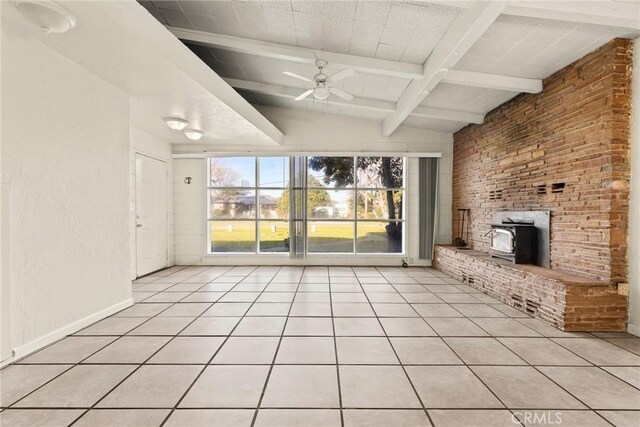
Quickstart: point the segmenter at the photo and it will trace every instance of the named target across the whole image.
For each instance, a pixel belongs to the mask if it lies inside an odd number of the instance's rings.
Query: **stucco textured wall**
[[[11,216],[10,251],[12,346],[32,345],[58,329],[67,327],[130,298],[129,265],[129,108],[127,96],[109,84],[28,36],[22,27],[2,22],[2,182],[11,186],[9,212]]]

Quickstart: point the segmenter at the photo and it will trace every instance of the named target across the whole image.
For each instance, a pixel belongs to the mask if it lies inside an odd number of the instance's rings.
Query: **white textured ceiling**
[[[571,63],[616,37],[622,37],[633,34],[626,30],[598,25],[576,23],[506,15],[501,15],[474,45],[461,60],[456,68],[463,70],[530,78],[543,78]]]
[[[423,64],[461,11],[452,1],[448,6],[422,2],[382,1],[140,1],[159,21],[168,26],[189,29],[281,44],[413,64]],[[630,31],[605,26],[507,15],[501,15],[458,62],[456,69],[509,76],[542,79],[616,37],[638,35]],[[189,44],[190,48],[217,73],[223,77],[288,87],[303,90],[310,87],[307,83],[282,75],[283,70],[311,77],[317,72],[315,66],[211,47]],[[423,101],[421,106],[485,114],[519,93],[514,92],[440,83]],[[410,79],[361,73],[357,73],[335,85],[359,98],[396,103],[410,83]],[[252,103],[308,110],[376,120],[381,120],[389,113],[310,100],[295,102],[287,98],[244,91],[239,92]],[[467,122],[445,121],[411,116],[405,121],[407,125],[451,132],[465,126]],[[330,64],[326,70],[329,75],[341,69]]]
[[[460,11],[455,8],[429,4],[418,4],[406,2],[375,1],[140,1],[156,18],[167,25],[315,49],[404,62],[423,63]]]
[[[49,35],[24,20],[15,7],[2,7],[3,23],[9,23],[22,39],[33,38],[115,86],[130,97],[132,124],[170,143],[190,143],[183,133],[169,130],[162,118],[173,115],[187,118],[192,126],[206,132],[202,142],[213,144],[228,140],[257,142],[266,145],[273,145],[273,140],[262,131],[276,128],[240,96],[229,90],[227,85],[184,49],[185,47],[135,3],[118,1],[73,1],[65,3],[65,7],[77,18],[78,26],[71,31],[54,36]],[[254,123],[269,123],[262,130]]]

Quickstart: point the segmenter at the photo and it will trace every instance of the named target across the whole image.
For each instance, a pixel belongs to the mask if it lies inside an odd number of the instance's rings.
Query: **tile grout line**
[[[46,347],[42,349],[35,351],[14,364],[19,365],[32,365],[25,363],[18,363],[21,361],[67,338],[72,337],[116,337],[115,339],[92,353],[79,361],[74,363],[70,363],[71,366],[66,370],[57,375],[22,397],[6,407],[7,409],[18,403],[33,393],[77,366],[84,365],[83,362],[112,344],[119,340],[130,332],[146,323],[157,316],[156,315],[149,317],[144,321],[137,325],[127,330],[121,335],[113,334],[115,335],[75,335],[78,333],[96,324],[112,317],[110,316],[95,322],[91,324],[71,335],[66,336]],[[65,363],[43,363],[43,365],[68,365]],[[135,365],[135,363],[131,363],[129,364],[123,363],[123,365]]]
[[[497,395],[491,388],[489,388],[467,364],[463,358],[459,356],[440,334],[439,332],[430,325],[426,319],[424,319],[426,323],[430,326],[437,336],[452,352],[462,363],[462,365],[454,365],[457,366],[465,366],[483,385],[498,401],[502,405],[504,409],[510,412],[514,416],[513,412],[507,406]],[[432,424],[435,425],[428,410],[424,409]],[[418,316],[422,317],[413,306],[409,302],[409,305],[414,311]],[[452,307],[455,311],[460,313],[465,319],[466,317],[464,314],[455,309],[455,307]],[[444,301],[447,305],[451,306],[451,304]],[[401,293],[401,297],[406,300]],[[430,289],[424,288],[428,291]],[[392,343],[389,344],[393,347]],[[489,333],[485,331],[483,332]],[[482,328],[479,329],[483,330]]]
[[[86,337],[97,336],[108,337],[117,336],[114,340],[106,344],[78,362],[75,363],[69,368],[35,389],[15,402],[16,403],[20,401],[26,397],[62,375],[78,365],[85,365],[89,366],[96,365],[135,365],[131,363],[83,363],[89,358],[100,352],[112,344],[116,342],[121,338],[125,337],[127,333],[141,326],[153,318],[160,317],[168,317],[160,315],[172,307],[182,302],[183,299],[188,297],[188,295],[177,301],[172,301],[169,306],[150,317],[146,320],[129,330],[122,335],[83,335],[78,337]],[[196,319],[209,316],[203,316],[204,313],[213,306],[225,295],[233,291],[245,279],[251,275],[256,270],[255,266],[251,273],[249,273],[245,276],[236,276],[239,277],[244,277],[237,282],[236,284],[226,291],[222,293],[223,295],[218,298],[215,302],[208,303],[208,308],[203,311],[199,316],[195,316],[193,320],[177,333],[150,356],[124,379],[97,402],[92,407],[96,405],[101,401],[116,388],[143,365],[155,365],[147,362],[179,335],[186,328],[193,323]],[[523,360],[527,366],[534,368],[538,372],[564,391],[581,403],[587,408],[596,413],[603,419],[605,418],[596,411],[611,410],[609,409],[594,409],[585,404],[579,399],[565,389],[543,373],[537,367],[549,366],[558,367],[575,367],[575,365],[532,365],[525,360]],[[248,315],[249,310],[258,302],[259,297],[265,293],[269,285],[268,283],[253,301],[235,326],[230,333],[226,335],[226,339],[218,348],[216,352],[203,369],[205,369],[209,366],[216,354],[220,351],[224,344],[229,338],[235,329],[245,317],[275,317],[270,315],[264,316],[252,316]],[[541,336],[533,337],[523,336],[524,338],[539,339],[546,339],[558,345],[581,359],[586,360],[591,366],[578,366],[581,367],[595,367],[599,368],[615,379],[626,383],[627,382],[603,369],[601,365],[595,365],[590,362],[570,349],[559,343],[558,343],[541,333]],[[294,299],[289,308],[289,313],[285,319],[285,324],[281,332],[275,354],[270,366],[269,376],[270,375],[276,360],[278,351],[284,335],[284,331],[294,304],[301,283],[299,282],[294,293]],[[331,283],[329,283],[330,288],[329,291],[329,302],[331,310],[332,326],[333,331],[334,349],[336,353],[336,368],[339,369],[339,362],[337,359],[337,348],[334,319],[333,304],[333,294],[331,286]],[[420,319],[430,326],[426,318],[419,315],[411,303],[409,303],[405,297],[406,292],[400,292],[393,283],[388,283],[395,289],[395,293],[400,294],[401,298],[405,300],[405,303],[397,303],[400,304],[408,304],[418,314]],[[520,358],[515,352],[501,342],[498,338],[512,338],[518,336],[495,336],[491,334],[485,337],[475,337],[480,338],[494,339],[500,343],[500,345],[506,348],[515,355]],[[368,292],[364,290],[363,284],[359,280],[358,276],[356,274],[356,279],[368,302],[369,307],[373,308],[373,304],[368,296]],[[404,371],[404,366],[414,366],[409,364],[405,365],[400,361],[395,349],[391,343],[389,338],[385,330],[385,335],[398,360],[400,365]],[[179,283],[170,284],[170,286],[163,291],[156,292],[158,293],[165,292],[170,292],[169,289],[181,283],[186,281],[195,276],[203,273],[198,273],[193,276],[189,276]],[[408,378],[416,394],[428,416],[430,418],[427,409],[421,400],[405,369],[405,374]],[[438,338],[446,344],[454,354],[457,354],[442,337],[450,337],[446,335],[440,335],[435,329],[434,331]],[[472,320],[476,318],[486,318],[481,316],[470,317],[466,316],[461,312],[462,318],[468,319],[482,330],[483,328]],[[472,366],[506,366],[504,365],[480,365],[468,364],[460,358],[464,366],[468,368]],[[517,318],[508,315],[504,318],[515,320],[526,328],[530,328],[524,324]],[[76,422],[86,414],[91,408],[88,409],[84,408],[76,408],[85,410],[72,424]],[[36,363],[33,364],[15,363],[21,365],[56,365],[56,363],[44,363],[40,364]],[[472,408],[430,408],[433,409],[437,409],[450,410],[454,409],[463,410],[474,409]],[[606,339],[590,334],[594,339],[604,341],[616,346],[614,343],[610,343]],[[384,328],[378,315],[374,309],[374,315],[384,332]],[[197,292],[215,279],[210,282],[202,285],[197,290],[187,292],[191,295]],[[389,366],[387,365],[361,364],[353,364],[357,366]],[[343,407],[340,396],[340,402],[341,422],[344,422],[342,413],[343,411]],[[435,365],[423,364],[416,364],[415,366],[449,366],[440,364]],[[173,413],[177,406],[170,410],[170,411],[163,424],[168,420],[169,416]],[[582,411],[585,409],[579,408],[575,409],[565,409],[562,411]],[[253,423],[254,422],[261,405],[259,404],[255,411]],[[260,400],[262,400],[262,396],[266,389],[268,381],[267,377]],[[200,365],[198,364],[187,364],[180,363],[176,364],[166,364],[169,365]],[[481,383],[495,395],[491,389],[478,378]],[[308,318],[318,317],[322,318],[327,316],[302,316]],[[450,306],[455,310],[455,308],[451,305],[457,303],[448,303],[445,301],[444,303]],[[159,336],[157,335],[137,335],[134,337],[151,336]],[[484,301],[478,303],[490,306],[490,304]],[[620,347],[624,350],[634,355],[636,354],[624,348]],[[631,412],[636,410],[634,410],[618,409],[620,411],[627,411]],[[189,388],[189,389],[194,385],[198,378],[196,378]],[[516,408],[507,408],[511,413]],[[106,408],[110,410],[122,409],[120,408]],[[433,294],[433,292],[426,288],[424,290]],[[338,391],[341,392],[340,384],[338,383]],[[226,273],[222,272],[218,277],[221,277]],[[172,316],[175,317],[192,317],[190,316]],[[233,267],[225,271],[227,272],[233,270]],[[184,302],[184,304],[194,303],[196,302]],[[133,409],[146,409],[144,408],[130,408]],[[355,409],[368,409],[366,408],[352,408]],[[24,407],[19,409],[32,409]],[[234,364],[221,364],[224,365],[236,365]],[[270,407],[262,408],[263,409],[271,409]],[[328,366],[334,366],[331,364],[325,364]],[[164,277],[168,277],[171,275],[161,276]],[[452,366],[462,366],[457,364]],[[338,380],[339,382],[339,370],[338,373]],[[329,273],[329,282],[331,277]],[[252,291],[243,291],[247,293]],[[151,304],[154,302],[150,302],[146,304]],[[421,338],[421,336],[417,336],[416,338]],[[65,365],[64,363],[60,363],[60,365]],[[156,364],[160,366],[165,364]],[[619,367],[624,365],[615,365]],[[636,365],[628,365],[631,366],[636,367]],[[57,408],[48,408],[52,410]],[[273,280],[275,275],[270,279]],[[144,302],[139,302],[135,304],[143,303]],[[69,409],[77,409],[75,408],[66,408]],[[485,408],[476,408],[479,409],[487,409]],[[139,318],[143,316],[135,316]],[[256,335],[260,337],[264,335]],[[326,408],[330,410],[334,408]],[[420,282],[421,288],[423,285]],[[394,304],[392,303],[384,303],[387,304]],[[128,317],[126,316],[118,316],[121,317]],[[356,317],[363,317],[361,316],[353,316]],[[463,336],[455,336],[458,337],[465,337]],[[290,364],[293,365],[300,365],[298,364]],[[474,370],[470,369],[475,374]],[[531,409],[529,408],[521,408],[524,409]],[[605,421],[609,422],[606,418]],[[382,276],[386,279],[386,276]],[[288,365],[287,363],[282,365]],[[635,386],[629,385],[635,388]],[[184,398],[184,394],[181,399]],[[63,409],[62,407],[57,409]],[[401,407],[396,409],[402,409]],[[380,302],[381,304],[385,302]],[[556,409],[553,408],[549,410]],[[25,357],[29,357],[30,355]]]
[[[362,290],[379,325],[383,332],[385,337],[388,344],[391,348],[404,374],[412,389],[428,420],[432,426],[436,426],[424,403],[414,384],[409,375],[390,339],[374,307],[370,300],[369,295],[365,292],[364,288],[358,278],[358,282]],[[375,270],[379,273],[391,284],[385,275],[380,272],[376,266]]]
[[[285,318],[285,321],[283,325],[273,358],[266,376],[264,384],[262,388],[261,393],[254,412],[250,426],[254,427],[257,420],[258,415],[261,408],[262,401],[266,392],[269,381],[275,364],[280,347],[293,305],[295,302],[302,279],[304,276],[304,267],[302,273],[295,289],[292,301],[291,301],[288,312]],[[264,288],[266,289],[270,283]]]
[[[490,337],[494,339],[509,351],[524,362],[527,365],[515,365],[518,366],[529,366],[549,380],[570,396],[603,419],[608,423],[612,424],[588,405],[543,373],[535,366],[530,364],[528,361],[521,357],[510,348],[502,343],[499,339],[474,321],[473,318],[468,317],[476,326],[488,333]],[[515,416],[517,416],[514,412],[513,408],[509,408],[483,380],[478,375],[474,370],[470,368],[467,364],[449,344],[447,341],[441,338],[444,343],[457,355],[467,368],[504,406],[508,410]],[[532,337],[535,338],[540,338],[549,339],[540,333],[529,328],[521,322],[509,316],[507,318],[514,320],[521,325],[540,335],[540,337]],[[586,360],[576,354],[577,356],[586,361]],[[560,409],[561,412],[567,409]],[[470,365],[474,367],[479,365]],[[505,337],[509,339],[513,337]]]
[[[264,292],[264,288],[250,305],[231,330],[225,337],[220,345],[191,383],[176,402],[170,410],[165,419],[161,422],[160,427],[163,427],[176,410],[180,404],[188,394],[203,374],[211,364],[211,363],[221,350],[245,317],[248,312],[255,303],[259,297]],[[241,279],[222,296],[218,300],[220,300],[238,286],[242,281],[248,277],[260,267],[256,266],[246,275]],[[234,270],[231,267],[227,272]],[[197,319],[202,317],[202,315],[195,318]],[[224,276],[224,273],[223,273],[220,277]],[[281,267],[277,270],[280,271]],[[270,279],[272,280],[275,275]],[[268,286],[268,283],[265,288]]]
[[[567,390],[559,384],[554,381],[542,372],[535,366],[530,364],[527,360],[521,357],[510,348],[502,343],[497,337],[486,330],[480,325],[473,321],[473,318],[467,318],[470,320],[480,328],[489,334],[489,336],[498,342],[510,352],[523,361],[526,365],[513,365],[516,366],[527,366],[534,369],[534,370],[542,375],[580,403],[603,419],[602,415],[599,414],[588,405]],[[513,410],[506,405],[496,394],[479,376],[474,370],[470,368],[467,364],[449,344],[446,340],[442,339],[443,342],[449,347],[451,351],[455,353],[465,365],[474,375],[504,406],[508,410],[517,417]],[[532,338],[538,338],[549,339],[536,331],[531,330],[541,336]],[[514,320],[518,323],[529,329],[527,326],[511,317],[507,318]],[[481,365],[470,365],[473,366],[483,366]],[[501,337],[504,338],[513,338],[511,337]],[[567,409],[559,409],[563,411]],[[605,419],[605,421],[609,421]],[[522,420],[520,420],[521,424]]]
[[[127,375],[105,394],[92,405],[79,417],[71,424],[68,426],[70,427],[78,421],[93,409],[111,393],[128,379],[136,372],[140,370],[143,366],[147,366],[147,362],[163,349],[179,335],[183,331],[196,321],[201,316],[195,316],[191,322],[190,322],[177,332],[163,345],[147,358],[132,371]],[[158,317],[159,313],[137,326],[139,327],[152,319]],[[123,335],[121,338],[133,330],[133,329]],[[230,290],[225,293],[231,292]],[[170,411],[170,415],[173,411]]]
[[[450,345],[437,331],[436,332],[441,340],[460,360],[463,364],[484,387],[498,400],[505,410],[511,413],[513,422],[513,416],[517,416],[512,408],[505,404],[505,402],[493,391],[465,361]],[[470,318],[466,316],[462,313],[459,313],[469,320],[483,331],[488,334],[488,338],[496,339],[491,333],[487,331],[475,322]],[[500,344],[506,348],[510,351],[517,357],[527,363],[526,361],[521,358],[510,349],[500,342]],[[523,425],[522,420],[518,419],[520,421],[520,425]],[[508,315],[507,318],[512,319]],[[501,366],[500,364],[495,366]],[[455,311],[455,307],[453,307]]]
[[[66,370],[57,375],[14,402],[6,408],[13,408],[13,406],[37,391],[69,371],[74,368],[85,364],[83,362],[92,357],[99,352],[105,349],[112,344],[116,342],[133,330],[144,324],[162,312],[160,312],[155,315],[150,317],[146,320],[132,328],[128,330],[122,335],[97,335],[102,337],[105,336],[116,336],[117,338],[95,351],[86,357],[75,363]],[[77,335],[76,334],[65,336],[65,337],[44,348],[47,348],[69,337],[74,336],[80,337],[84,337],[87,335]],[[77,422],[81,418],[91,409],[87,409],[71,423],[70,426]],[[79,332],[92,326],[97,323],[109,318],[112,318],[113,315],[106,318],[93,323],[80,330]],[[156,352],[160,351],[165,346],[173,339],[170,339],[169,341],[159,348]],[[45,350],[43,348],[21,359],[22,360],[40,351]],[[129,374],[125,379],[139,369],[141,365],[139,365],[136,369]],[[114,315],[132,307],[137,303],[134,303],[134,305],[118,312],[113,314]],[[106,393],[99,401],[94,403],[94,405],[96,404],[106,396]],[[114,389],[110,389],[107,393],[108,394]],[[168,307],[165,310],[170,308],[173,304]],[[152,358],[155,353],[150,356]],[[88,367],[92,365],[87,364]],[[122,364],[125,365],[130,365],[128,364]],[[181,269],[177,271],[184,270]]]
[[[438,336],[443,343],[457,356],[466,368],[482,383],[486,389],[490,391],[493,396],[502,404],[505,409],[512,413],[512,415],[515,415],[512,409],[507,406],[499,397],[477,374],[473,369],[470,369],[469,365],[459,355],[439,333],[435,331]],[[496,339],[494,335],[487,331],[475,322],[474,322],[472,317],[468,317],[463,314],[464,318],[465,318],[471,321],[482,330],[488,334],[488,338]],[[592,408],[585,404],[554,381],[551,381],[574,398],[586,407],[590,409],[594,412]],[[511,352],[517,357],[524,361],[526,364],[535,369],[535,367],[531,366],[527,361],[522,359],[514,352],[509,348],[505,346],[499,340],[495,340],[497,341]],[[410,304],[408,305],[419,315],[413,306]],[[401,293],[402,298],[406,300],[402,294]],[[543,373],[536,369],[539,372],[544,375]],[[602,418],[602,415],[597,414]],[[452,305],[449,302],[448,305]],[[525,327],[527,325],[522,325]],[[510,319],[510,317],[506,317]],[[543,338],[542,336],[539,337]]]
[[[636,367],[640,366],[640,365],[602,365],[594,363],[581,356],[573,350],[558,342],[551,338],[559,338],[557,337],[550,337],[549,340],[559,346],[580,358],[586,361],[593,366],[573,366],[571,365],[567,367],[593,367],[597,368],[602,371],[606,374],[611,376],[616,379],[621,381],[627,384],[635,389],[640,390],[640,387],[634,385],[630,383],[623,378],[618,377],[602,367]],[[590,339],[594,339],[601,340],[607,342],[607,341],[597,337],[595,338],[587,338]],[[635,356],[639,356],[632,352],[628,352]],[[571,338],[574,339],[578,339],[582,337]],[[548,365],[552,367],[556,365]]]
[[[341,427],[344,427],[345,423],[344,418],[344,407],[342,395],[340,375],[340,361],[338,356],[337,345],[337,341],[335,323],[335,318],[334,314],[331,277],[331,271],[328,267],[328,275],[329,299],[331,318],[332,332],[332,336],[334,348],[335,362],[337,379],[338,393],[339,402],[340,410],[340,419]],[[352,268],[350,268],[354,275],[355,277],[355,273]]]

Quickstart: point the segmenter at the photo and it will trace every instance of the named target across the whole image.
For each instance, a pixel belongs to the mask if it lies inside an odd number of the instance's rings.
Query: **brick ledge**
[[[433,267],[509,305],[564,331],[612,331],[619,332],[626,331],[627,311],[628,304],[626,296],[618,295],[616,287],[604,282],[584,278],[540,267],[517,265],[505,261],[490,258],[486,253],[470,250],[461,250],[454,247],[437,245],[434,252]]]
[[[591,287],[595,286],[610,287],[609,283],[589,278],[567,273],[557,270],[529,264],[515,264],[503,259],[496,258],[492,258],[488,253],[471,249],[460,249],[452,245],[437,245],[450,250],[488,262],[497,264],[506,269],[511,269],[528,273],[554,280],[562,281],[565,285],[574,286],[587,286]]]

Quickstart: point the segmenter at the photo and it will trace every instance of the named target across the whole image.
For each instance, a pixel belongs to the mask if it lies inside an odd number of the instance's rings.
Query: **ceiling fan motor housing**
[[[318,69],[318,73],[314,75],[313,80],[307,78],[287,71],[283,72],[284,74],[305,81],[315,83],[315,87],[307,90],[294,99],[296,102],[302,100],[311,94],[315,99],[322,100],[327,99],[332,93],[344,99],[349,100],[353,99],[352,95],[338,88],[333,87],[333,83],[343,79],[354,74],[354,71],[350,68],[346,68],[330,76],[326,75],[322,70],[328,65],[327,61],[320,59],[316,59],[315,64]]]
[[[328,77],[327,75],[321,72],[314,76],[314,81],[317,83],[325,83]]]

